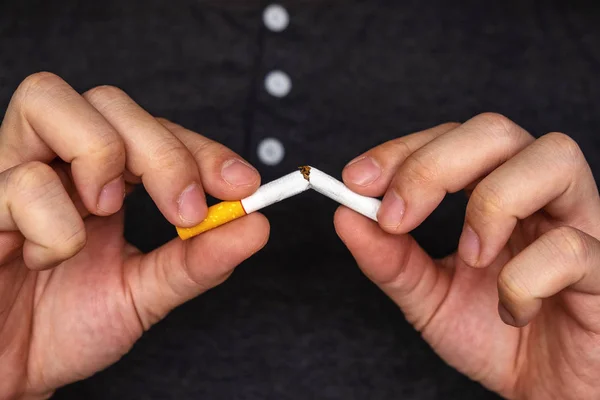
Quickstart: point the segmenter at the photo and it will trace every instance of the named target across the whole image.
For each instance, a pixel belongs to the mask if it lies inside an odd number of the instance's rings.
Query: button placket
[[[264,89],[270,95],[276,98],[282,98],[287,96],[290,92],[292,88],[292,82],[290,76],[282,70],[272,70],[265,75],[264,82]],[[271,166],[279,164],[283,159],[285,155],[285,149],[282,143],[279,139],[273,137],[269,137],[262,140],[257,147],[257,154],[260,161],[266,165]],[[284,31],[289,25],[290,18],[287,10],[281,4],[271,4],[264,9],[263,14],[263,23],[269,31],[278,33]]]

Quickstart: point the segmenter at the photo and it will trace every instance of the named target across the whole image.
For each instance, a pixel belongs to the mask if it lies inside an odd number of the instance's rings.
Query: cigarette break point
[[[300,166],[299,169],[304,178],[305,179],[310,182],[310,173],[311,167],[309,166]]]

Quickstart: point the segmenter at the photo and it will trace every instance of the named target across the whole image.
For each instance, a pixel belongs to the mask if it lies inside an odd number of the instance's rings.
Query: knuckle
[[[41,72],[37,72],[26,77],[21,83],[15,92],[15,97],[20,105],[24,106],[35,100],[35,99],[52,90],[54,95],[59,96],[61,91],[53,92],[58,87],[67,87],[66,82],[56,74],[49,72],[43,71]]]
[[[514,139],[520,137],[522,133],[522,130],[518,128],[514,122],[507,117],[501,114],[492,112],[485,112],[475,117],[474,119],[483,126],[486,133],[495,137],[503,137],[509,139]]]
[[[567,226],[554,229],[546,234],[546,245],[552,249],[555,257],[559,257],[567,262],[580,263],[584,263],[589,256],[591,251],[590,246],[584,234],[578,230]]]
[[[584,155],[578,143],[572,137],[560,132],[552,132],[543,136],[540,140],[547,142],[551,149],[552,153],[562,156],[570,165],[576,166],[584,162]]]
[[[401,171],[398,175],[403,177],[413,184],[428,184],[434,182],[439,175],[440,169],[436,158],[427,153],[421,151],[417,154],[414,153],[408,157]]]
[[[89,90],[85,92],[84,97],[95,102],[100,103],[111,103],[120,99],[126,96],[125,92],[117,87],[110,85],[100,85]]]
[[[93,88],[84,93],[83,97],[101,113],[103,113],[110,109],[111,110],[126,111],[131,101],[128,95],[124,91],[117,87],[109,85],[102,85]]]
[[[64,82],[62,78],[55,74],[50,72],[42,71],[30,75],[25,78],[20,85],[20,89],[24,90],[25,92],[33,90],[42,89],[60,84]]]
[[[104,165],[120,164],[121,167],[124,167],[125,161],[125,144],[119,135],[110,130],[96,136],[93,143],[90,147],[90,152],[85,156],[90,156],[101,160]]]
[[[395,157],[402,159],[407,159],[413,152],[413,151],[403,138],[392,140],[383,145],[382,150],[387,153],[391,153]]]
[[[200,142],[194,145],[192,152],[194,158],[200,160],[208,157],[209,156],[221,155],[223,152],[224,146],[212,140],[207,139]]]
[[[53,204],[61,203],[67,199],[66,190],[57,172],[48,165],[41,162],[34,161],[19,165],[11,170],[5,182],[6,185],[5,190],[15,202],[20,203],[20,207],[27,207],[34,203],[43,202],[49,202]]]
[[[47,189],[49,185],[60,185],[60,178],[50,166],[44,163],[36,161],[32,161],[19,165],[13,169],[7,179],[7,183],[9,187],[21,191],[28,191],[32,190],[37,191]]]
[[[190,162],[198,163],[202,160],[208,161],[209,168],[220,169],[225,161],[234,158],[239,158],[239,155],[222,144],[207,138],[203,138],[199,143],[185,148],[190,156],[191,157]]]
[[[471,195],[467,208],[467,213],[475,219],[485,221],[491,219],[492,216],[502,213],[505,207],[505,202],[504,197],[501,193],[500,189],[489,183],[484,180],[476,186]]]
[[[52,245],[53,252],[54,251],[60,259],[67,259],[73,256],[83,249],[86,244],[87,238],[85,228],[81,220],[77,225],[72,227],[65,235],[65,236],[57,240],[58,241]]]
[[[498,277],[498,289],[500,298],[508,304],[517,305],[532,297],[531,293],[523,283],[514,269],[508,268],[504,268],[500,273]]]
[[[476,119],[500,130],[509,130],[514,123],[507,117],[501,114],[493,112],[485,112],[477,115],[475,118]]]
[[[177,142],[169,140],[165,143],[156,147],[153,155],[152,153],[152,158],[156,160],[156,167],[165,170],[173,170],[178,168],[182,168],[182,166],[190,165],[189,163],[193,162],[191,155],[187,148]]]

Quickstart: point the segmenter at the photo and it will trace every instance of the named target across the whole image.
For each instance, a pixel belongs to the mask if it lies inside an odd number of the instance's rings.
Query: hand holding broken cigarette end
[[[253,194],[241,200],[235,201],[224,201],[209,207],[207,217],[199,224],[190,228],[177,227],[178,234],[181,239],[186,240],[268,206],[301,193],[307,190],[312,189],[365,216],[377,222],[377,213],[382,202],[375,198],[363,196],[350,190],[346,185],[329,175],[311,166],[302,166],[296,171],[263,185]]]

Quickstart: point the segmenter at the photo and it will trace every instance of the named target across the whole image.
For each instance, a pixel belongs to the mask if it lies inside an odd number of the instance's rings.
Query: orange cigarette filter
[[[207,216],[204,221],[194,227],[188,228],[177,227],[178,234],[181,239],[185,240],[232,221],[246,215],[246,211],[245,211],[241,201],[223,201],[208,208]]]

